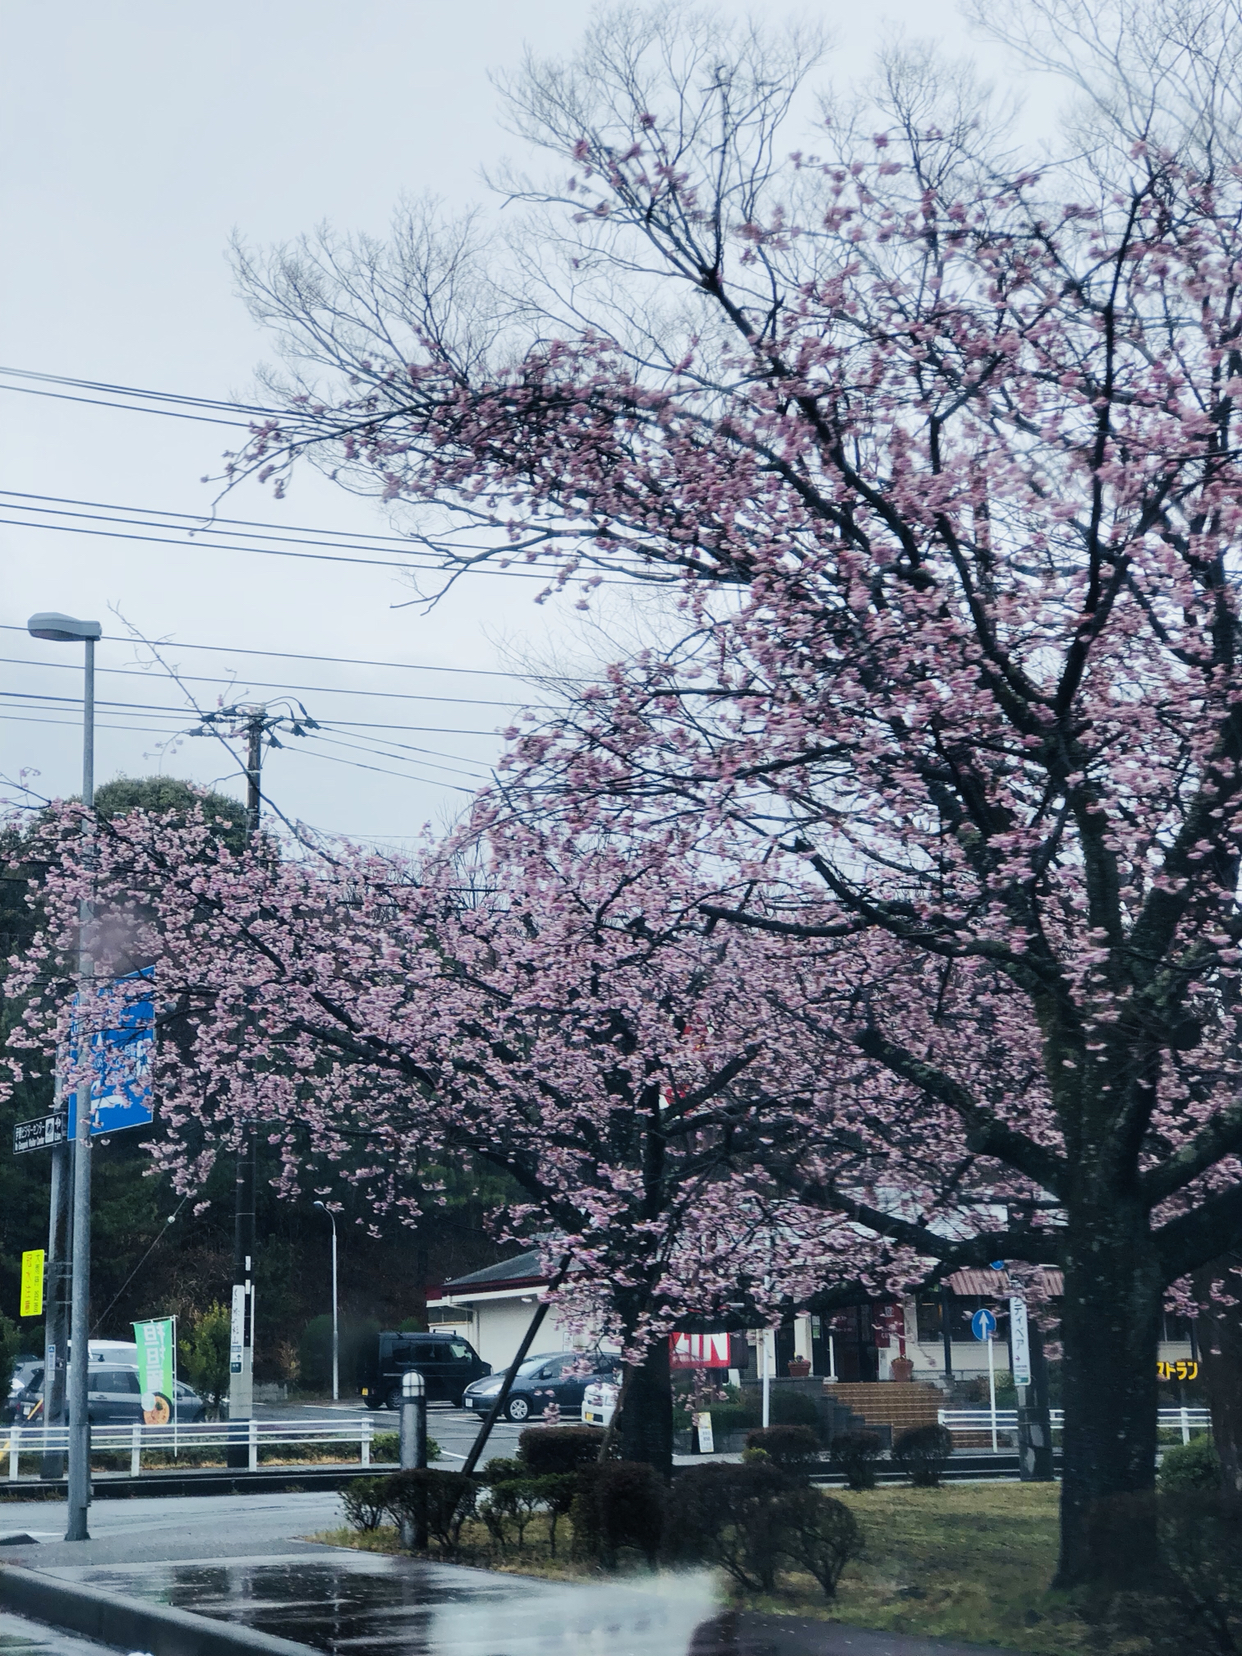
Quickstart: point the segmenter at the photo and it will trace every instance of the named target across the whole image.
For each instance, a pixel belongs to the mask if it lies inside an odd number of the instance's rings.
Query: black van
[[[361,1393],[368,1407],[398,1409],[401,1402],[401,1377],[408,1370],[417,1370],[425,1376],[427,1401],[447,1401],[460,1408],[465,1387],[475,1380],[491,1374],[491,1367],[480,1359],[468,1342],[456,1335],[389,1332],[381,1332],[362,1378]]]

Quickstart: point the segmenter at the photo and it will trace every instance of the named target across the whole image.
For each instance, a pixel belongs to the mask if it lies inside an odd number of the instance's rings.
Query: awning
[[[981,1268],[958,1270],[945,1280],[952,1292],[961,1296],[1004,1298],[1017,1291],[1007,1272]],[[1043,1297],[1058,1298],[1064,1294],[1064,1272],[1054,1268],[1045,1267],[1036,1273],[1036,1288]]]

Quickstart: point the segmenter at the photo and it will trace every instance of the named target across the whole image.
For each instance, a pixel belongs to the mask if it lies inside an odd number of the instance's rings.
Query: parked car
[[[88,1375],[88,1416],[91,1424],[137,1424],[145,1419],[137,1368],[110,1363],[92,1363]],[[43,1399],[43,1368],[41,1363],[15,1401],[18,1411],[14,1418],[24,1423],[36,1424],[42,1419]],[[205,1419],[205,1407],[201,1397],[185,1382],[176,1382],[176,1419],[179,1424],[191,1424]]]
[[[618,1382],[604,1380],[588,1386],[584,1394],[581,1415],[583,1424],[606,1428],[613,1418],[620,1389]]]
[[[614,1354],[562,1352],[537,1355],[527,1359],[519,1368],[505,1406],[505,1418],[518,1423],[540,1416],[549,1403],[555,1402],[562,1411],[576,1411],[582,1406],[584,1394],[596,1378],[613,1375],[619,1371],[620,1358]],[[463,1399],[463,1406],[477,1413],[489,1412],[504,1380],[504,1373],[496,1373],[467,1387]]]
[[[21,1411],[21,1398],[36,1372],[41,1382],[44,1359],[36,1356],[25,1355],[20,1357],[15,1361],[8,1397],[5,1404],[3,1418],[7,1424],[23,1418]]]
[[[361,1386],[361,1394],[368,1407],[398,1409],[401,1402],[401,1378],[406,1371],[415,1370],[424,1375],[427,1401],[446,1401],[461,1407],[464,1392],[471,1383],[490,1374],[491,1369],[465,1340],[456,1335],[380,1332]]]

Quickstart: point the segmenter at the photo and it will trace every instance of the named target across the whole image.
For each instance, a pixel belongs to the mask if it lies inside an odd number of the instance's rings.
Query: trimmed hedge
[[[892,1448],[892,1459],[908,1475],[913,1486],[927,1488],[939,1487],[941,1477],[949,1462],[953,1445],[952,1434],[941,1424],[930,1424],[909,1429],[898,1436]]]
[[[775,1465],[787,1472],[805,1475],[820,1459],[820,1445],[817,1433],[806,1425],[776,1425],[754,1430],[747,1435],[746,1446],[748,1450],[762,1450]]]
[[[723,1569],[743,1591],[773,1593],[781,1566],[806,1571],[818,1581],[827,1599],[833,1597],[845,1566],[862,1552],[862,1535],[848,1507],[795,1478],[765,1457],[738,1465],[717,1462],[686,1470],[677,1481],[665,1555],[673,1563],[705,1562]]]
[[[1211,1435],[1205,1434],[1169,1448],[1163,1454],[1158,1480],[1161,1490],[1169,1492],[1200,1489],[1215,1490],[1221,1487],[1221,1466]]]
[[[605,1434],[601,1429],[587,1426],[529,1427],[519,1435],[517,1455],[532,1476],[571,1474],[584,1464],[597,1460]]]
[[[412,1523],[416,1529],[424,1528],[445,1557],[456,1556],[462,1524],[474,1512],[477,1489],[475,1482],[461,1473],[430,1468],[416,1468],[394,1473],[387,1481],[386,1508],[399,1528],[405,1522]]]
[[[854,1491],[866,1491],[875,1487],[876,1479],[875,1463],[881,1453],[882,1443],[878,1434],[862,1431],[839,1435],[833,1441],[831,1451],[831,1464],[844,1475],[848,1488]]]

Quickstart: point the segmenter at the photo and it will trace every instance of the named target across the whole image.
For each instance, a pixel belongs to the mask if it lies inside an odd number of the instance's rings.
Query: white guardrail
[[[312,1445],[356,1451],[359,1466],[369,1468],[375,1425],[370,1419],[335,1419],[300,1421],[278,1420],[216,1421],[193,1424],[98,1424],[91,1427],[91,1453],[130,1454],[130,1476],[142,1474],[142,1454],[157,1451],[176,1456],[188,1451],[215,1451],[223,1464],[230,1446],[245,1446],[249,1471],[258,1468],[260,1450]],[[41,1456],[46,1453],[68,1453],[68,1428],[20,1423],[0,1431],[0,1469],[7,1449],[9,1482],[19,1481],[19,1457]],[[319,1458],[326,1463],[341,1462],[346,1456],[327,1452]]]
[[[994,1438],[999,1435],[1017,1436],[1017,1409],[996,1409],[983,1408],[968,1410],[941,1409],[938,1413],[939,1423],[954,1432],[991,1432]],[[1211,1430],[1211,1412],[1205,1407],[1166,1407],[1157,1410],[1158,1427],[1180,1431],[1183,1443],[1189,1442],[1192,1432]],[[1049,1411],[1051,1425],[1054,1432],[1061,1431],[1064,1421],[1063,1410],[1054,1409]]]

